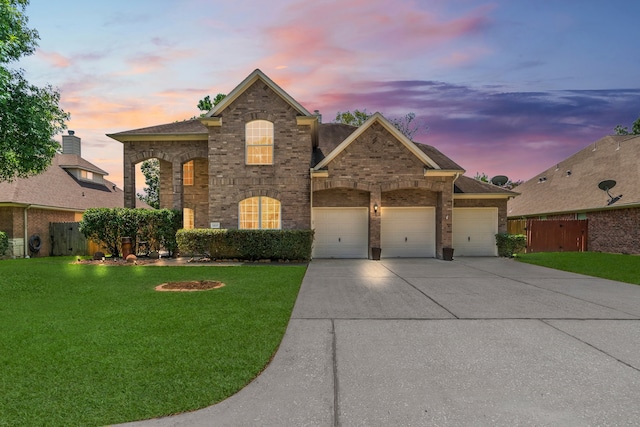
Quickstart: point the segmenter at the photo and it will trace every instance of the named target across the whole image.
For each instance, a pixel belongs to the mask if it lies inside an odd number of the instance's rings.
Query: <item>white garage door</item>
[[[498,230],[498,208],[453,208],[453,240],[454,256],[497,256],[497,250],[495,236]]]
[[[435,207],[412,207],[410,208],[381,208],[380,212],[381,218],[381,257],[385,258],[398,257],[435,257]]]
[[[315,230],[313,253],[313,258],[368,258],[368,208],[313,208],[314,217],[312,226]]]

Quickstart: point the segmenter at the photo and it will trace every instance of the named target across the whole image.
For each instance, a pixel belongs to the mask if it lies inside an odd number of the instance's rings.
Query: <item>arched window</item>
[[[269,165],[273,164],[273,156],[274,130],[273,123],[265,120],[257,120],[246,123],[245,128],[246,162],[249,165]]]
[[[281,229],[281,204],[278,200],[268,197],[263,196],[261,197],[253,197],[242,200],[239,204],[239,229]]]

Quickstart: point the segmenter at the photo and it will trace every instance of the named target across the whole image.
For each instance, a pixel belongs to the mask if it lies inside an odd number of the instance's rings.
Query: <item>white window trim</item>
[[[275,133],[274,126],[273,122],[267,120],[261,119],[257,119],[245,123],[245,165],[252,166],[266,166],[274,164],[274,157]],[[247,136],[247,128],[250,124],[256,122],[265,122],[271,124],[271,144],[249,144]],[[249,149],[252,147],[270,147],[270,154],[271,162],[265,163],[249,163]]]
[[[267,230],[278,230],[282,229],[282,204],[280,200],[266,196],[254,196],[246,198],[242,200],[238,203],[238,229],[242,229],[251,230],[251,229],[260,230],[264,229]],[[253,198],[253,197],[259,198],[258,207],[258,228],[241,228],[242,216],[242,202],[249,199]],[[267,198],[278,201],[278,228],[262,228],[262,198]]]

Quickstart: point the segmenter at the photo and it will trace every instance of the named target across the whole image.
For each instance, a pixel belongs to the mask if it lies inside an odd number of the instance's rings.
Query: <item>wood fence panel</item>
[[[79,231],[79,222],[65,222],[63,223],[50,223],[51,248],[51,255],[55,256],[76,255],[89,255],[88,242],[84,235]]]
[[[531,219],[527,221],[526,231],[527,237],[527,252],[554,252],[577,251],[582,252],[587,250],[588,226],[588,220],[535,220]]]
[[[526,234],[526,226],[527,220],[525,219],[509,219],[507,222],[507,233],[510,234]]]

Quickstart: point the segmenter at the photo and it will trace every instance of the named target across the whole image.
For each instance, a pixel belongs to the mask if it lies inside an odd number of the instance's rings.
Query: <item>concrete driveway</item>
[[[309,266],[286,334],[277,355],[262,375],[239,393],[214,406],[188,414],[129,424],[135,426],[356,426],[533,425],[537,426],[638,425],[640,416],[640,287],[528,265],[501,258],[458,258],[451,262],[432,259],[364,260],[314,260]]]

